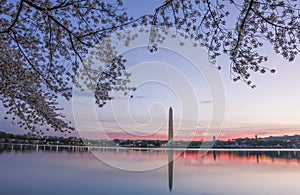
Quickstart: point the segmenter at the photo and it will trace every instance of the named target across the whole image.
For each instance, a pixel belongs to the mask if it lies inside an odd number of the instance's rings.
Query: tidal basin
[[[43,146],[0,144],[0,182],[1,194],[121,194],[240,194],[295,194],[299,193],[300,165],[300,150],[294,150],[241,150],[221,150],[213,151],[203,154],[198,150],[191,150],[145,149],[89,148],[74,146]]]

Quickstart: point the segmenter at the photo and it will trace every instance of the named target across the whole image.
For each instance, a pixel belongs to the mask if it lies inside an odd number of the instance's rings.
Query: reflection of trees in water
[[[260,159],[268,159],[277,160],[275,159],[293,160],[300,161],[300,151],[279,151],[281,150],[275,151],[276,150],[272,151],[214,151],[210,152],[213,154],[214,161],[217,161],[218,158],[228,158],[233,157],[250,158],[256,158],[257,163],[259,163]]]
[[[151,150],[153,155],[164,155],[168,154],[168,163],[173,162],[175,156],[181,158],[196,158],[200,157],[198,150],[183,151],[181,150],[160,150],[141,148],[143,149],[125,148],[95,148],[87,146],[57,145],[44,145],[18,144],[14,144],[10,143],[2,144],[0,142],[0,153],[7,152],[38,152],[42,151],[49,152],[88,152],[93,151],[108,152],[123,152],[127,153],[130,151],[136,151],[135,155],[147,153]],[[280,160],[278,159],[287,160],[293,160],[300,161],[300,151],[279,151],[273,150],[275,151],[210,151],[204,156],[201,155],[202,158],[213,158],[214,161],[218,161],[218,159],[229,158],[241,158],[245,159],[250,158],[255,159],[259,162],[261,160],[265,159]]]
[[[22,144],[0,144],[0,154],[6,152],[88,152],[90,151],[90,147],[81,146],[77,146],[59,145],[40,145]]]
[[[261,161],[270,159],[273,161],[283,160],[290,161],[300,162],[300,151],[291,150],[289,151],[282,151],[278,150],[270,151],[237,151],[239,150],[233,151],[224,151],[220,150],[216,151],[217,150],[210,151],[206,154],[202,155],[198,153],[200,152],[196,150],[191,150],[187,151],[182,152],[184,153],[179,154],[180,158],[189,159],[213,159],[214,162],[219,162],[217,161],[223,159],[234,160],[251,159],[256,161],[258,163]],[[175,155],[178,151],[174,151]],[[201,163],[201,160],[198,162]]]
[[[17,152],[29,153],[38,152],[68,152],[72,153],[77,152],[83,153],[84,152],[90,152],[92,148],[84,146],[80,146],[50,145],[42,145],[20,144],[0,144],[0,154],[5,152],[9,153],[10,152]],[[173,167],[174,153],[173,149],[169,149],[167,152],[168,156],[168,181],[170,193],[172,191],[173,183]],[[129,154],[128,152],[131,151],[139,152],[140,154],[141,155],[146,154],[148,155],[147,151],[150,151],[146,149],[132,149],[132,148],[125,150],[127,149],[121,148],[123,149],[111,148],[93,148],[93,150],[97,150],[103,152],[113,152],[117,154],[120,152],[125,152]],[[165,155],[166,155],[165,151],[156,151]],[[157,152],[152,154],[157,155]]]
[[[79,146],[57,145],[41,145],[19,144],[0,144],[0,155],[3,153],[16,152],[28,153],[39,152],[54,152],[83,153],[87,153],[93,151],[98,151],[106,153],[114,153],[117,155],[122,155],[122,153],[129,155],[140,155],[155,156],[161,158],[168,156],[168,185],[170,193],[173,187],[173,181],[174,161],[176,158],[183,159],[196,159],[198,163],[201,163],[202,159],[211,159],[215,162],[221,161],[223,159],[228,159],[231,161],[242,159],[249,159],[256,160],[257,163],[268,160],[277,161],[283,160],[288,161],[300,162],[300,151],[234,151],[210,151],[204,155],[200,155],[198,150],[188,150],[188,151],[168,149],[164,150],[147,149],[143,148],[142,149],[132,148],[96,148],[85,146]]]

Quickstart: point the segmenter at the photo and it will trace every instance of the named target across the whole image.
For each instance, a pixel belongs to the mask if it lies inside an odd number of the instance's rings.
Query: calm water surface
[[[123,149],[111,149],[72,147],[8,145],[0,144],[0,194],[299,194],[300,170],[300,151],[211,151],[204,155],[198,151],[159,150]]]

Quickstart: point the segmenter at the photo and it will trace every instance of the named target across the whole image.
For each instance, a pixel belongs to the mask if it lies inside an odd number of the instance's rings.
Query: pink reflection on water
[[[71,193],[118,194],[139,194],[147,192],[151,194],[165,194],[171,192],[175,194],[275,194],[298,194],[298,181],[300,177],[300,168],[299,163],[300,151],[211,151],[204,155],[200,155],[198,151],[184,151],[172,150],[99,148],[89,149],[77,147],[62,147],[55,150],[44,150],[40,148],[36,151],[36,146],[32,147],[21,146],[9,146],[0,148],[0,168],[1,192],[17,194],[24,193],[31,193],[36,194],[44,192],[61,194],[67,191]],[[115,168],[116,165],[139,170],[156,165],[157,168],[139,172]],[[115,164],[103,163],[94,155],[95,153]],[[173,157],[175,162],[168,163]]]

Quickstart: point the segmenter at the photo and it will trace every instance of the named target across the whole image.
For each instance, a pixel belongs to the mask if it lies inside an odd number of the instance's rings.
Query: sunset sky
[[[155,54],[151,54],[144,48],[136,48],[123,53],[127,60],[127,69],[136,73],[132,75],[137,83],[145,79],[145,83],[139,85],[133,94],[133,98],[129,100],[121,94],[116,92],[114,101],[100,109],[95,107],[94,103],[88,93],[77,94],[75,104],[61,100],[61,106],[65,108],[63,112],[73,122],[75,117],[77,126],[80,130],[79,134],[86,137],[102,138],[167,139],[167,114],[170,106],[174,107],[174,118],[175,136],[176,140],[189,139],[199,139],[208,134],[207,129],[211,121],[214,103],[207,78],[214,75],[203,75],[203,72],[198,72],[189,60],[168,49],[160,49]],[[254,137],[254,135],[263,136],[289,134],[300,134],[300,56],[296,57],[295,61],[289,63],[279,55],[275,55],[271,47],[266,46],[262,53],[268,55],[269,61],[264,65],[276,69],[276,73],[252,74],[251,78],[257,87],[253,90],[243,82],[234,82],[230,79],[229,62],[226,58],[220,58],[218,64],[223,68],[220,72],[207,63],[207,59],[203,52],[199,55],[193,48],[187,48],[186,52],[203,62],[202,66],[206,66],[222,78],[225,94],[225,111],[223,127],[217,135],[220,139],[225,139],[239,137]],[[124,4],[128,8],[128,12],[135,16],[153,12],[156,6],[160,5],[162,1],[128,1]],[[4,113],[0,114],[0,131],[24,132],[17,127],[3,119]],[[152,68],[133,69],[139,65]],[[181,125],[185,126],[181,130],[175,131]],[[179,79],[183,75],[183,80]]]

